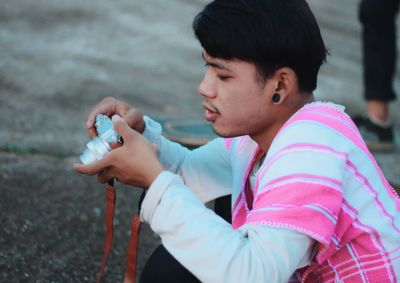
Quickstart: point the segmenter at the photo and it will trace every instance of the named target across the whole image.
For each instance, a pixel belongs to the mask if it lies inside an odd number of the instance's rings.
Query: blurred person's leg
[[[364,95],[367,102],[367,113],[366,117],[357,117],[354,119],[356,123],[360,128],[369,146],[373,149],[389,149],[393,148],[393,127],[390,120],[389,103],[393,100],[397,98],[393,88],[393,81],[396,68],[396,18],[399,4],[399,0],[362,0],[360,4],[359,17],[362,27],[363,69]]]
[[[395,71],[396,59],[396,27],[395,23],[398,7],[399,0],[362,0],[361,2],[359,15],[362,26],[363,67],[363,75],[365,90],[365,97],[367,101],[374,101],[389,102],[395,99],[395,93],[393,89],[393,80]]]

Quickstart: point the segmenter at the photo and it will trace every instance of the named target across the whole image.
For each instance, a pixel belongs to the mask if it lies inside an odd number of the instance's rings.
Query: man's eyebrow
[[[226,70],[229,71],[233,71],[225,65],[221,63],[217,62],[211,62],[206,60],[204,53],[202,53],[202,57],[204,61],[205,61],[207,65],[220,69]]]

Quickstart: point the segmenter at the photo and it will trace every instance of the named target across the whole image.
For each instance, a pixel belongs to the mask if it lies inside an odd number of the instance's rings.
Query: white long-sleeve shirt
[[[161,173],[148,190],[142,205],[141,216],[161,238],[164,246],[175,258],[203,282],[287,282],[296,269],[309,264],[312,251],[313,240],[306,235],[294,231],[253,224],[245,225],[236,230],[228,223],[203,204],[218,197],[232,193],[232,173],[231,164],[224,145],[224,140],[219,138],[200,148],[190,151],[178,144],[170,142],[161,136],[161,128],[157,123],[146,117],[146,129],[144,135],[153,143],[157,144],[159,152],[159,158],[168,171]]]

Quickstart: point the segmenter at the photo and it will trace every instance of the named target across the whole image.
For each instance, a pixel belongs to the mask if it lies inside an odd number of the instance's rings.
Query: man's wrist
[[[146,181],[145,182],[145,190],[147,190],[153,183],[161,173],[165,170],[163,166],[160,163],[158,167],[153,170],[152,171],[149,175]]]

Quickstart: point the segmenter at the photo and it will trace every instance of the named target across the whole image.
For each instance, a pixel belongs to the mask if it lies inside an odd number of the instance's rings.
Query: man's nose
[[[209,70],[211,69],[208,69],[203,78],[203,79],[199,85],[198,90],[201,95],[210,98],[212,98],[216,96],[216,81],[214,77],[213,79],[212,72]]]

